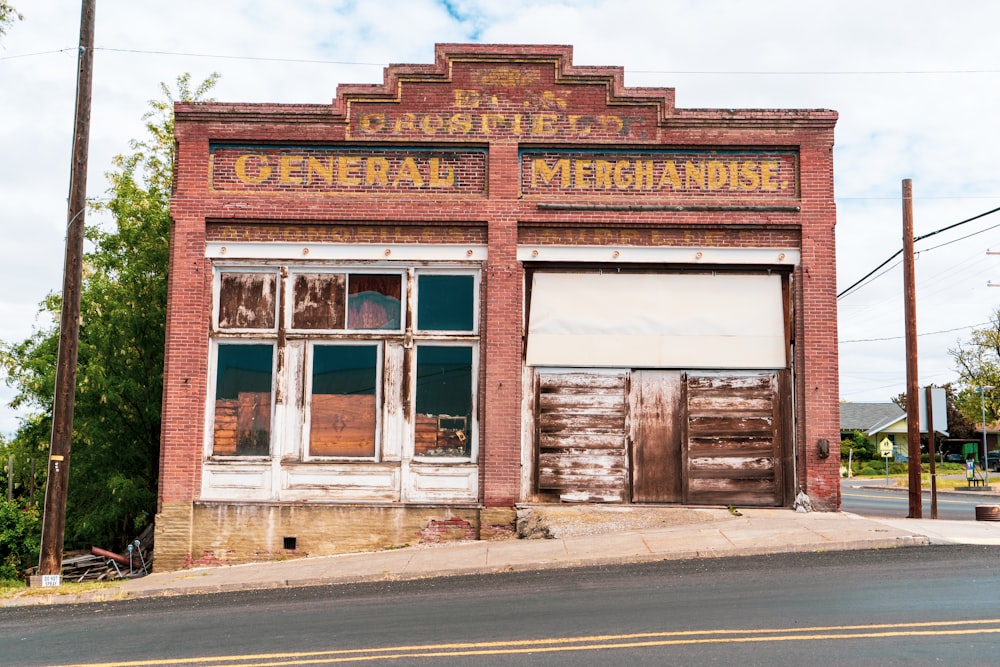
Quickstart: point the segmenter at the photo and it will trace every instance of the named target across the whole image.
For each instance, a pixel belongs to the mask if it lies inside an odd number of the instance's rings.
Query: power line
[[[989,323],[980,323],[943,330],[918,334],[919,337],[929,336],[955,332],[982,326],[984,326]],[[838,344],[844,344],[868,342],[880,342],[896,340],[901,340],[903,336],[888,337],[861,339],[846,340],[838,341]]]
[[[914,238],[915,243],[935,235],[979,219],[1000,211],[1000,206],[976,215],[948,226]],[[847,295],[874,274],[902,253],[902,248],[850,286],[840,292],[837,296],[838,300]],[[997,227],[995,226],[969,235],[963,238],[968,238],[977,234],[983,233]],[[935,248],[932,248],[921,252],[926,252]]]

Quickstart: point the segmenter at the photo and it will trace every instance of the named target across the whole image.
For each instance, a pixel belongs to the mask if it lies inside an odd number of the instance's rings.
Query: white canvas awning
[[[694,273],[671,273],[649,274],[600,272],[580,273],[536,272],[533,277],[528,326],[527,365],[539,366],[654,368],[774,369],[787,367],[784,310],[780,274]]]

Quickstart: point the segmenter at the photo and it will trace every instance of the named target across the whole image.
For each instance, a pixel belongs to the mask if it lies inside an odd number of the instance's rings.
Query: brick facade
[[[175,106],[177,157],[174,190],[156,566],[166,569],[197,561],[209,552],[235,561],[281,550],[273,535],[297,535],[297,550],[312,554],[401,544],[460,527],[463,535],[480,531],[480,513],[511,518],[514,504],[534,497],[527,370],[524,355],[528,268],[544,268],[545,249],[585,253],[565,266],[607,268],[632,251],[688,253],[648,255],[645,270],[702,270],[698,261],[728,251],[742,270],[783,270],[788,288],[788,322],[791,422],[789,493],[779,495],[786,506],[800,489],[823,511],[839,508],[839,428],[832,146],[836,113],[828,110],[676,109],[672,89],[626,89],[620,67],[575,67],[569,46],[438,45],[434,65],[391,65],[378,85],[340,85],[331,105],[180,103]],[[370,461],[312,461],[301,428],[308,403],[305,375],[313,340],[285,327],[288,271],[397,271],[406,286],[436,268],[475,276],[478,329],[442,342],[476,349],[471,455],[457,462],[420,461],[412,455],[412,321],[379,339],[369,332],[323,333],[325,343],[364,342],[380,346],[380,452]],[[259,337],[277,350],[270,457],[228,461],[211,453],[215,345],[253,340],[254,331],[221,332],[214,320],[217,270],[274,271],[281,324]],[[797,260],[759,258],[771,249],[787,249]],[[817,442],[829,440],[830,457],[819,458]],[[440,344],[441,336],[426,332],[422,345]],[[243,501],[255,517],[248,525],[239,507]],[[357,480],[340,487],[342,475],[357,475]],[[351,529],[376,538],[353,539]]]

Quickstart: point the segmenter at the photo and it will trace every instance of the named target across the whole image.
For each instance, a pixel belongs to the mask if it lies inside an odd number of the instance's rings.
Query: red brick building
[[[790,506],[802,491],[819,510],[839,508],[838,406],[832,146],[836,112],[826,110],[678,109],[672,89],[624,87],[621,68],[574,66],[569,46],[438,45],[433,65],[392,65],[379,85],[340,85],[331,105],[178,104],[175,109],[177,148],[170,275],[159,509],[156,521],[157,566],[166,570],[205,558],[240,560],[289,550],[317,554],[411,543],[456,530],[464,537],[486,536],[511,524],[518,502],[586,502]]]

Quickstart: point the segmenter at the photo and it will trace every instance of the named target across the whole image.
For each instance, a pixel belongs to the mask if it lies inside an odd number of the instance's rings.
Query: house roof
[[[856,430],[870,432],[873,428],[893,423],[906,416],[905,411],[892,402],[884,403],[861,403],[841,402],[840,407],[840,431]]]

